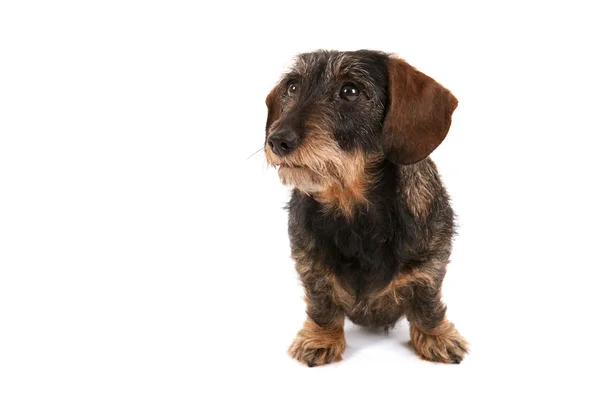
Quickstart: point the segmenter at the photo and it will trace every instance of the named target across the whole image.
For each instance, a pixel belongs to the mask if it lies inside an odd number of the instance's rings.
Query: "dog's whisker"
[[[248,160],[252,157],[257,154],[261,151],[264,151],[264,147],[262,147],[260,148],[248,157],[246,160]]]

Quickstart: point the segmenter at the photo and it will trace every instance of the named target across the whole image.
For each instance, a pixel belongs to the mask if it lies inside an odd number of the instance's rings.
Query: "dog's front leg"
[[[410,336],[416,352],[425,360],[447,363],[460,363],[468,351],[468,343],[459,333],[454,326],[446,317],[446,307],[441,299],[441,287],[443,276],[445,272],[445,265],[441,265],[440,268],[434,268],[427,274],[429,278],[415,282],[412,295],[407,312],[407,316],[410,323]]]
[[[331,288],[324,277],[300,273],[305,288],[307,311],[307,317],[303,327],[298,333],[296,338],[289,349],[289,354],[294,358],[311,367],[330,363],[341,360],[346,344],[344,333],[344,312],[333,301]]]

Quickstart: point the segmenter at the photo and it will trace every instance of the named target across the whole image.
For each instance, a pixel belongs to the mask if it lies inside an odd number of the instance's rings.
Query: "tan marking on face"
[[[369,164],[376,161],[374,157],[368,158],[364,155],[359,153],[354,154],[343,151],[334,139],[332,134],[309,122],[306,137],[295,150],[285,157],[279,157],[273,153],[269,146],[265,146],[266,159],[270,165],[277,166],[281,182],[285,185],[293,187],[309,195],[313,196],[330,211],[340,211],[343,215],[350,216],[354,208],[358,205],[366,203],[366,191],[374,182],[374,177],[369,175],[367,171]]]

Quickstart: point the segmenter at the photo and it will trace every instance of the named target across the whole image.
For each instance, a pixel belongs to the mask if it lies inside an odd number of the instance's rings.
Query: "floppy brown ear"
[[[450,127],[452,114],[458,104],[457,99],[445,88],[428,76],[418,71],[403,60],[395,58],[390,58],[387,63],[388,79],[388,108],[384,123],[383,132],[384,149],[388,158],[394,163],[406,165],[415,163],[427,157],[445,139]]]
[[[273,122],[279,118],[281,111],[281,105],[278,98],[279,96],[279,86],[275,86],[270,92],[266,99],[266,104],[268,108],[268,113],[266,125],[266,131],[268,135],[269,129]]]

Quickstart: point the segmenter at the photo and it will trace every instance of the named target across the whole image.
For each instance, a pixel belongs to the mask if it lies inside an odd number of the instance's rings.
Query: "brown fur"
[[[361,306],[368,308],[374,303],[379,301],[382,305],[388,304],[393,308],[392,300],[394,304],[398,305],[404,302],[406,289],[412,287],[412,285],[433,285],[437,279],[432,274],[417,270],[406,274],[400,274],[381,290],[371,294]],[[328,279],[331,283],[334,301],[348,313],[352,312],[356,306],[356,299],[355,295],[337,280],[333,274],[329,274]]]
[[[432,179],[437,173],[437,169],[433,163],[425,161],[418,166],[407,166],[403,172],[406,180],[406,184],[403,188],[403,195],[407,205],[412,213],[416,216],[421,217],[427,215],[427,211],[435,196],[435,187],[431,183]]]
[[[354,293],[339,282],[335,275],[330,273],[327,276],[328,281],[330,282],[332,293],[332,297],[335,304],[344,310],[347,314],[354,309],[356,301],[356,297]]]
[[[389,58],[388,64],[390,99],[390,107],[384,126],[384,141],[388,158],[399,164],[407,165],[416,163],[429,155],[444,139],[450,127],[452,113],[458,105],[457,99],[447,90],[430,77],[415,69],[403,60],[396,58]]]
[[[311,367],[342,360],[342,355],[345,349],[346,345],[343,326],[343,314],[332,325],[324,327],[317,324],[309,317],[305,321],[304,326],[298,333],[294,341],[288,350],[289,354],[297,360],[306,364]]]
[[[349,155],[345,161],[345,172],[337,184],[330,184],[321,192],[314,195],[318,201],[325,206],[328,211],[339,211],[347,217],[351,216],[354,209],[362,204],[367,204],[366,191],[376,178],[367,172],[367,168],[369,161],[360,153],[355,155]]]
[[[281,90],[279,86],[276,86],[268,95],[265,102],[268,108],[267,125],[267,129],[280,117],[281,113],[281,103],[275,99],[281,95]]]
[[[428,331],[421,330],[417,325],[411,323],[410,330],[411,339],[417,353],[420,357],[426,360],[447,363],[458,363],[468,351],[468,343],[458,332],[452,323],[445,319],[438,326]]]

